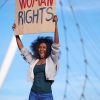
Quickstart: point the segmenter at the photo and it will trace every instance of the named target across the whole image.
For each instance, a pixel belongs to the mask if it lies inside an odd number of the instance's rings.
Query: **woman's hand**
[[[16,29],[16,24],[14,23],[12,27],[13,31]]]
[[[58,19],[57,15],[54,15],[53,19],[53,23],[54,21],[57,25]]]

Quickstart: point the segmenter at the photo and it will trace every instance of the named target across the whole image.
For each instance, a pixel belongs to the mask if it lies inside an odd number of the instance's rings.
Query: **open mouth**
[[[44,58],[45,57],[45,53],[40,53],[40,58]]]

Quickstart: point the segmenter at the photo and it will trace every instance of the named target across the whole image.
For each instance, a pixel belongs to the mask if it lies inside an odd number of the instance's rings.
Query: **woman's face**
[[[47,47],[46,43],[41,43],[39,46],[38,50],[39,52],[40,59],[46,58],[46,53]]]

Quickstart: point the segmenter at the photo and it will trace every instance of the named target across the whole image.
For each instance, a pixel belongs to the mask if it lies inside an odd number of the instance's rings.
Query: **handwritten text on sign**
[[[16,23],[18,27],[18,29],[16,29],[17,34],[32,33],[47,32],[53,32],[54,30],[54,23],[52,21],[53,16],[55,13],[55,0],[17,0],[16,3],[17,1],[17,6],[16,10],[17,14],[16,15]],[[21,33],[18,33],[19,32]]]

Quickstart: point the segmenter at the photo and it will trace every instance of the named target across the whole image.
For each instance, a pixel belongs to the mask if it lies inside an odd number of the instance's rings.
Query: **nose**
[[[41,46],[40,51],[44,51],[44,48],[42,47]]]

